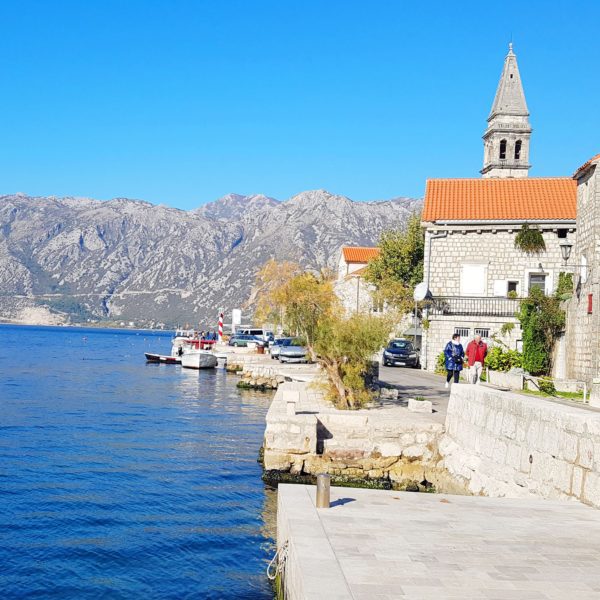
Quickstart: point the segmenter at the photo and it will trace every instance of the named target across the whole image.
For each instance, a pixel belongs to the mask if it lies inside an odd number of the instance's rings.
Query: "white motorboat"
[[[183,368],[200,369],[216,368],[218,361],[217,356],[212,352],[205,350],[191,350],[181,355],[181,364]]]

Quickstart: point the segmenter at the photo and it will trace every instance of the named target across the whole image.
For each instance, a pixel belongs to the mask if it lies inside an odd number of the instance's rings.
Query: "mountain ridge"
[[[250,295],[256,272],[270,258],[296,261],[308,268],[336,267],[341,245],[374,245],[383,229],[403,226],[410,214],[421,207],[420,200],[403,197],[385,201],[359,202],[322,190],[309,190],[282,201],[259,194],[251,195],[231,194],[189,211],[123,198],[100,201],[88,198],[31,197],[21,194],[0,196],[0,320],[87,322],[91,320],[134,321],[141,326],[173,325],[184,322],[212,324],[219,309],[227,311],[242,306]]]

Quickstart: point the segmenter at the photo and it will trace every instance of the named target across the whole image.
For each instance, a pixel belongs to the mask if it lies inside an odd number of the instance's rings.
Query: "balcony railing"
[[[499,297],[470,297],[457,296],[453,297],[436,297],[431,300],[429,306],[429,315],[439,315],[482,316],[509,317],[514,317],[519,309],[519,300],[515,298]]]

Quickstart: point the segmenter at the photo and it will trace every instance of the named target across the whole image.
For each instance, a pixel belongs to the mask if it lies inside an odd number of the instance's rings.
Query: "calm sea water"
[[[267,557],[271,556],[274,497],[264,489],[256,460],[264,429],[264,418],[270,397],[236,390],[235,379],[222,371],[196,372],[173,366],[145,364],[143,351],[169,352],[169,336],[110,330],[0,326],[0,597],[5,598],[213,598],[272,599],[264,573]]]

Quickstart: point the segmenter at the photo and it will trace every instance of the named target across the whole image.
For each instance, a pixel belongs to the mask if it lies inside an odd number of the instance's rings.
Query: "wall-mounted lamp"
[[[567,263],[570,257],[573,244],[568,241],[569,240],[565,240],[559,244],[561,250],[561,254],[565,264]]]

